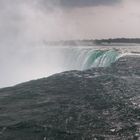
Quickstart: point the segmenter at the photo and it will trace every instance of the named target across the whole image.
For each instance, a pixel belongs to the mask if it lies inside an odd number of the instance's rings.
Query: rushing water
[[[92,67],[104,67],[108,66],[114,62],[121,56],[125,55],[132,52],[134,49],[137,53],[139,49],[139,46],[135,46],[131,47],[127,46],[122,46],[117,47],[113,46],[106,47],[94,46],[89,47],[85,46],[81,47],[55,47],[51,46],[53,47],[39,47],[22,50],[18,50],[15,52],[10,53],[5,56],[0,61],[1,61],[0,66],[1,67],[0,72],[0,76],[1,78],[0,83],[0,87],[8,86],[16,84],[22,82],[38,78],[50,76],[50,75],[64,71],[73,70],[81,70],[88,69]],[[5,59],[6,57],[11,59]]]

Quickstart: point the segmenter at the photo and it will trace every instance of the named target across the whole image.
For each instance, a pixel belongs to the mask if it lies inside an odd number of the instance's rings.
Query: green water
[[[107,51],[103,50],[94,50],[89,52],[86,57],[84,63],[82,67],[82,69],[86,69],[94,67],[107,67],[109,66],[117,60],[119,55],[119,52],[113,49],[111,50],[105,50]]]

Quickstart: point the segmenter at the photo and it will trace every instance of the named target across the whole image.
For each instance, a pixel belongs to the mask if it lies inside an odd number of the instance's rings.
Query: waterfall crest
[[[109,50],[80,50],[78,54],[77,55],[77,59],[74,61],[76,61],[75,64],[76,68],[80,69],[81,70],[90,69],[88,68],[97,67],[107,67],[111,65],[113,63],[118,59],[120,54],[117,50],[113,49]]]

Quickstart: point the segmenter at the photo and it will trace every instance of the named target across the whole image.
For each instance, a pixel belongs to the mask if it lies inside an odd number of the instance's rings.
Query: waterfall
[[[72,60],[73,61],[75,62],[73,67],[75,66],[75,69],[82,70],[83,70],[95,67],[107,67],[111,65],[113,63],[118,59],[120,54],[117,50],[113,49],[109,50],[102,50],[86,49],[80,49],[82,50],[78,50],[77,49],[78,53],[77,52],[71,56],[72,58],[71,57],[71,62],[69,63],[73,64]],[[75,58],[75,54],[77,55]]]
[[[119,53],[117,51],[113,50],[110,50],[106,51],[100,53],[99,51],[100,55],[98,55],[96,59],[95,59],[90,67],[105,67],[109,66],[116,61],[119,55]]]
[[[7,59],[1,59],[1,75],[0,85],[4,87],[5,85],[8,86],[26,81],[33,79],[36,79],[42,77],[47,77],[53,74],[65,71],[74,70],[83,70],[88,69],[94,67],[105,67],[116,61],[119,55],[119,52],[114,49],[102,50],[102,48],[96,48],[93,46],[89,48],[88,46],[82,47],[70,47],[53,47],[47,46],[49,47],[42,47],[31,48],[25,51],[26,50],[18,50],[14,51],[14,55],[9,54],[8,58],[10,58],[8,61],[10,61],[10,65],[9,63],[7,63]]]

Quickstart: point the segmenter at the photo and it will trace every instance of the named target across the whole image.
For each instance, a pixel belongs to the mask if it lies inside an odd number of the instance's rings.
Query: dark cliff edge
[[[127,56],[119,59],[118,61],[107,68],[101,68],[91,69],[84,71],[69,71],[54,75],[50,77],[32,81],[8,88],[0,89],[0,140],[119,140],[138,139],[140,135],[140,57],[132,56]]]

